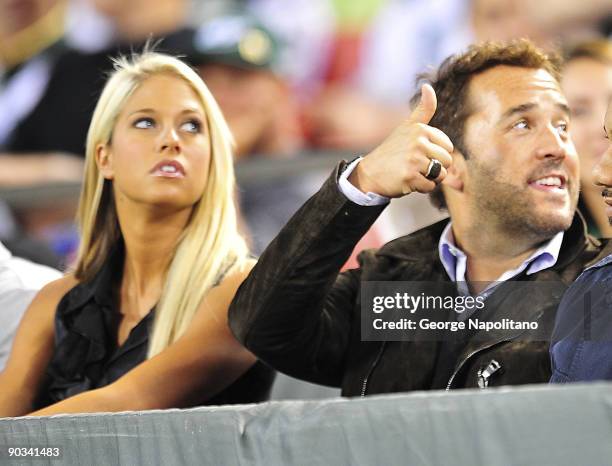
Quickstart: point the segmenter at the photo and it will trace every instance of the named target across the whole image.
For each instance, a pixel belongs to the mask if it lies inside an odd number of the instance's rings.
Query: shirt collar
[[[588,270],[595,268],[599,268],[605,266],[609,264],[612,264],[612,254],[611,254],[601,259],[601,260],[585,269],[585,271]]]
[[[508,280],[520,274],[523,270],[527,269],[526,274],[530,275],[551,267],[555,265],[558,259],[564,235],[564,232],[559,232],[555,236],[545,243],[524,261],[520,266],[515,269],[504,272],[497,281],[503,281]],[[445,228],[440,238],[438,247],[440,259],[449,277],[453,281],[465,281],[465,269],[467,257],[463,251],[456,246],[452,229],[452,222],[449,222]]]
[[[457,264],[458,260],[465,258],[465,255],[455,244],[454,236],[452,230],[452,222],[449,221],[443,231],[438,244],[439,256],[442,263],[449,277],[452,281],[457,281],[456,272]]]
[[[120,283],[123,271],[124,255],[124,246],[122,240],[115,244],[110,250],[105,261],[98,272],[89,280],[80,283],[69,291],[66,296],[69,297],[69,303],[66,308],[65,313],[70,313],[78,309],[91,299],[101,306],[110,308],[116,305],[115,299],[114,284]]]

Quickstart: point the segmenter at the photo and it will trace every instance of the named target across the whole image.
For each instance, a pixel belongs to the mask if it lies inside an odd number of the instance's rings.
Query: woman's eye
[[[197,133],[200,132],[201,128],[201,124],[199,121],[195,120],[189,120],[182,124],[181,127],[182,130],[193,133]]]
[[[152,128],[154,125],[154,121],[150,118],[140,118],[135,121],[133,125],[135,128],[144,129]]]

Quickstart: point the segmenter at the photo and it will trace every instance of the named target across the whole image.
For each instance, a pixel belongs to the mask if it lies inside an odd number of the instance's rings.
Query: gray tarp
[[[430,392],[350,399],[298,402],[273,402],[257,405],[235,406],[93,415],[64,415],[45,418],[24,418],[0,419],[0,447],[53,446],[62,448],[62,460],[52,462],[39,458],[9,461],[4,451],[1,464],[142,465],[206,464],[217,465],[383,465],[396,464],[421,465],[612,465],[612,383],[568,386],[536,386],[482,391]]]

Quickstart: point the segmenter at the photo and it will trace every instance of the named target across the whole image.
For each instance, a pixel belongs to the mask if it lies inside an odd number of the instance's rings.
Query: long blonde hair
[[[141,54],[115,59],[115,70],[108,81],[97,104],[87,136],[84,180],[77,213],[77,222],[80,229],[81,238],[76,265],[75,276],[80,281],[89,281],[100,270],[112,248],[122,239],[115,207],[111,181],[104,179],[96,164],[95,153],[97,144],[109,144],[117,118],[130,95],[149,77],[161,73],[172,74],[182,79],[191,86],[200,100],[207,118],[211,151],[211,158],[208,179],[202,196],[194,206],[189,222],[182,234],[168,269],[164,287],[156,309],[155,321],[149,342],[148,357],[154,356],[179,338],[187,329],[203,298],[225,272],[243,265],[249,256],[245,241],[238,231],[234,198],[235,180],[231,147],[232,136],[219,108],[208,89],[194,70],[178,59],[167,55],[146,51]]]

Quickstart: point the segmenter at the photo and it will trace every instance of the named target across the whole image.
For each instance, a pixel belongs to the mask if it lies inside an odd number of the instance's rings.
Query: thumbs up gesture
[[[430,85],[426,84],[421,87],[421,100],[407,120],[400,125],[376,148],[363,159],[349,177],[349,181],[363,192],[371,192],[391,198],[398,197],[417,191],[423,193],[431,192],[444,178],[452,162],[453,145],[447,135],[438,129],[428,125],[436,110],[437,102],[435,91]],[[432,166],[432,160],[438,161],[442,166],[438,175],[434,180],[426,177]]]

